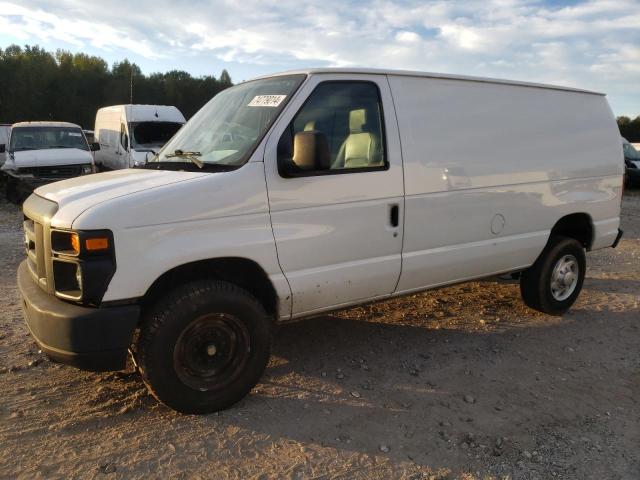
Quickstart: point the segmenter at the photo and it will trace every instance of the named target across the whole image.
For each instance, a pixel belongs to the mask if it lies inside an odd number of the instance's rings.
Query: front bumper
[[[3,172],[10,178],[17,183],[23,184],[28,187],[35,188],[39,186],[61,180],[60,178],[54,178],[36,177],[32,175],[22,175],[17,173],[13,170],[7,170]]]
[[[74,305],[61,300],[43,291],[35,282],[31,276],[25,260],[18,268],[18,284],[22,299],[22,306],[27,325],[32,335],[42,350],[54,361],[71,365],[85,370],[98,371],[119,370],[125,367],[127,354],[140,313],[140,308],[136,305],[100,308],[93,308]]]
[[[46,179],[29,176],[21,176],[13,174],[13,172],[3,172],[6,176],[6,180],[8,184],[7,192],[11,191],[14,198],[10,200],[20,202],[28,197],[38,187],[61,180],[59,179]]]

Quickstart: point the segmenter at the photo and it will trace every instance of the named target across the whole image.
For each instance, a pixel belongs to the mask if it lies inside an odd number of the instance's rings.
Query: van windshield
[[[147,149],[155,147],[162,147],[181,127],[183,123],[171,122],[163,122],[152,121],[148,122],[133,122],[129,124],[130,128],[129,130],[132,134],[131,138],[132,148],[137,149]]]
[[[236,167],[244,164],[262,138],[304,79],[306,75],[291,75],[274,77],[246,82],[222,91],[204,106],[165,146],[154,159],[148,163],[148,168],[158,168],[155,163],[175,162],[186,163],[194,159],[197,165]]]
[[[9,152],[32,150],[72,148],[84,150],[89,150],[87,142],[80,128],[47,126],[40,126],[36,127],[19,127],[12,130]]]

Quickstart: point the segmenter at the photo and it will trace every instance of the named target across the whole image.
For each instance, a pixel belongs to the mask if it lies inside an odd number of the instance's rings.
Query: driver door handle
[[[390,215],[390,225],[395,228],[399,226],[399,206],[398,204],[397,204],[390,205],[389,213]]]

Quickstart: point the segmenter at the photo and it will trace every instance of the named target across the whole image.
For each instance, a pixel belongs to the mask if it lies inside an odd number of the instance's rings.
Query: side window
[[[381,102],[378,87],[372,82],[342,81],[329,81],[317,86],[291,123],[281,139],[278,148],[279,169],[283,176],[334,174],[385,169],[387,165],[385,157],[384,133]]]

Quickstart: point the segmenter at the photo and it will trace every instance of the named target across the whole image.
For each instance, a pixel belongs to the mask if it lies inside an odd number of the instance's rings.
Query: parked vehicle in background
[[[67,178],[94,173],[95,167],[91,151],[100,148],[97,144],[88,144],[80,126],[71,123],[45,121],[47,122],[23,122],[12,125],[8,143],[0,144],[0,152],[6,153],[6,160],[1,170],[7,175],[6,192],[7,199],[14,202],[19,202],[29,194],[35,187]]]
[[[28,327],[44,351],[53,359],[89,369],[121,369],[131,348],[145,383],[157,398],[178,411],[202,413],[227,408],[247,394],[258,381],[268,361],[274,324],[359,304],[503,273],[519,273],[522,298],[529,307],[555,316],[565,313],[576,300],[586,274],[586,251],[616,246],[622,233],[619,229],[623,170],[619,131],[604,95],[576,89],[471,77],[381,70],[319,69],[271,76],[245,82],[220,92],[189,121],[145,167],[73,179],[39,188],[24,204],[27,257],[17,272]]]
[[[625,172],[624,183],[626,187],[636,187],[640,186],[640,152],[629,142],[623,137],[621,137],[623,146],[625,166]]]
[[[153,105],[118,105],[99,109],[96,116],[94,135],[101,148],[96,155],[96,163],[101,170],[112,170],[142,166],[158,152],[162,147],[185,123],[185,119],[181,112],[174,106]]]
[[[9,143],[9,139],[11,128],[11,124],[0,124],[0,145],[6,145]],[[0,167],[5,163],[6,157],[6,151],[0,154]]]
[[[89,144],[94,143],[95,141],[94,131],[92,130],[83,130],[83,134],[84,134],[86,139]]]

